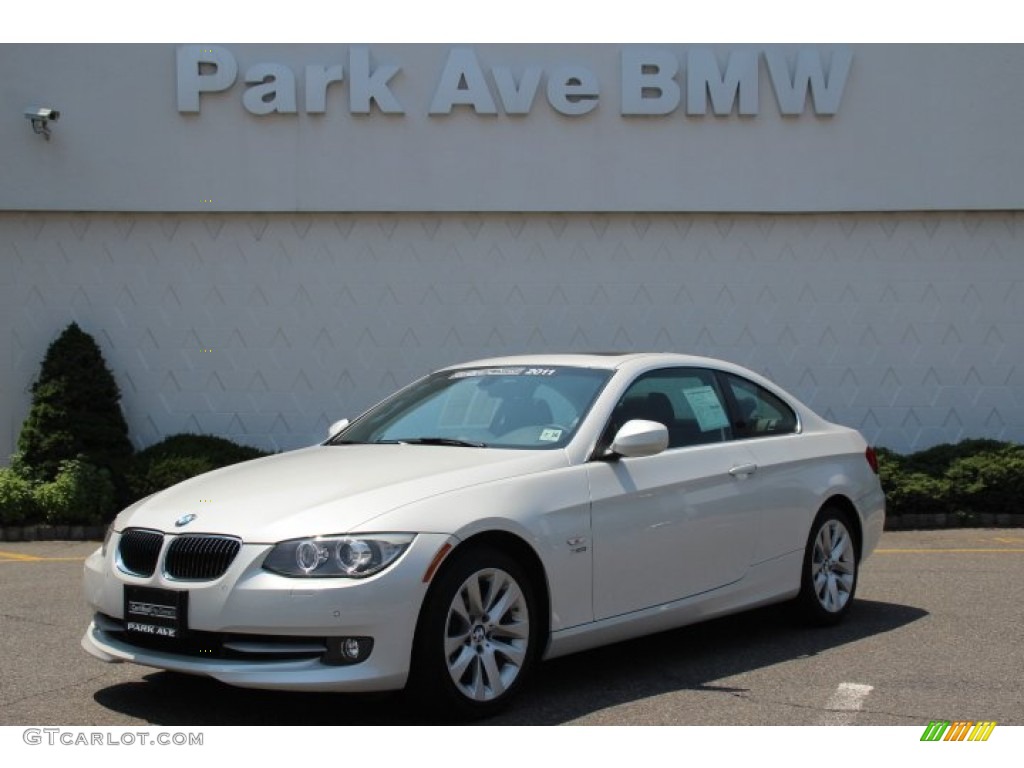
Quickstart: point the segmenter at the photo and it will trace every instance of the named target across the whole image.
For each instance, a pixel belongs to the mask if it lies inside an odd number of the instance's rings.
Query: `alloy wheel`
[[[839,520],[833,518],[825,521],[815,537],[810,564],[812,585],[818,602],[827,613],[834,614],[842,611],[850,599],[855,584],[856,564],[856,554],[852,539],[845,525]]]
[[[509,573],[497,568],[485,568],[472,573],[455,593],[449,607],[445,624],[444,650],[448,673],[456,687],[466,698],[478,702],[487,702],[501,697],[515,682],[528,658],[530,631],[529,607],[521,587]]]

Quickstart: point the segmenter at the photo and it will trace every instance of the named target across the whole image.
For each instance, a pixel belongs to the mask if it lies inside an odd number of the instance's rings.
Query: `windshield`
[[[471,368],[438,372],[409,386],[371,410],[328,442],[335,444],[396,442],[451,446],[492,447],[522,449],[550,449],[566,446],[600,391],[611,375],[611,371],[569,367],[539,367],[517,366],[504,368]]]

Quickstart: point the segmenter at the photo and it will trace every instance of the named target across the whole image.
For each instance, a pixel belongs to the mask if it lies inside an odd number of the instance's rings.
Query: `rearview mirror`
[[[335,422],[330,425],[327,436],[329,440],[344,429],[350,424],[349,419],[345,418]]]
[[[657,422],[642,420],[631,420],[622,426],[616,434],[610,447],[611,453],[626,457],[642,457],[655,455],[662,452],[668,447],[669,439],[668,430],[664,425]]]

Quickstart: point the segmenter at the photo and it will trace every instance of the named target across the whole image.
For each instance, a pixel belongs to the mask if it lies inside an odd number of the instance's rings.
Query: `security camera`
[[[31,107],[26,109],[24,113],[25,117],[31,121],[34,133],[43,135],[46,140],[50,139],[49,121],[58,121],[61,113],[55,109],[47,107]]]
[[[60,114],[59,110],[47,107],[31,107],[25,110],[25,116],[30,119],[35,120],[47,120],[58,121]]]

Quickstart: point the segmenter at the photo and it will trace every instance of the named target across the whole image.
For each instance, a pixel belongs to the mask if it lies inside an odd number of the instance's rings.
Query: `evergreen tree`
[[[72,322],[49,347],[42,363],[40,376],[32,387],[32,405],[19,437],[17,465],[22,474],[34,480],[49,482],[56,477],[62,461],[80,459],[96,467],[108,469],[113,477],[120,478],[133,451],[128,435],[128,429],[120,407],[120,392],[97,344],[91,336]]]

